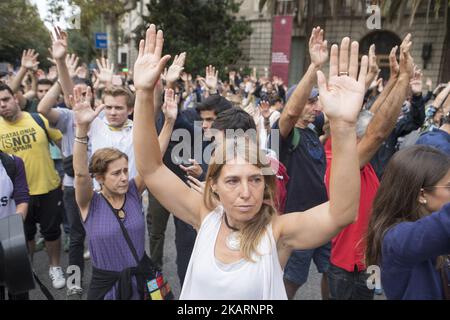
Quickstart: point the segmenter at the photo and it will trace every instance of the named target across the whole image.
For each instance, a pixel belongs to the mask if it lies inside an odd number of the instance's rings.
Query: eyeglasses
[[[450,185],[445,185],[443,186],[435,186],[425,187],[422,189],[426,189],[439,188],[445,188],[450,189]]]

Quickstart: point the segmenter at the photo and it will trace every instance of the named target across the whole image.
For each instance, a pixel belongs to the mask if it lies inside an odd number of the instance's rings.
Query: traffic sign
[[[107,33],[95,33],[95,48],[98,49],[107,49]]]

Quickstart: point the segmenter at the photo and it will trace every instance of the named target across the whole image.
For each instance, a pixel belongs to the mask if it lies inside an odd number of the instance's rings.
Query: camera
[[[35,288],[31,264],[29,259],[24,232],[22,218],[19,214],[14,214],[1,219],[0,220],[0,286],[5,286],[11,294],[15,295],[27,292]]]

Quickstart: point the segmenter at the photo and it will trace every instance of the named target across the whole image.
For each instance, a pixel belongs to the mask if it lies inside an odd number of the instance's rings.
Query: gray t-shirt
[[[59,118],[56,124],[55,123],[55,128],[61,131],[63,135],[61,148],[62,150],[63,157],[67,157],[73,154],[73,147],[75,135],[75,131],[74,116],[73,111],[69,109],[57,107],[56,109],[59,113]],[[69,176],[65,173],[63,181],[63,185],[65,186],[74,187],[74,178]]]

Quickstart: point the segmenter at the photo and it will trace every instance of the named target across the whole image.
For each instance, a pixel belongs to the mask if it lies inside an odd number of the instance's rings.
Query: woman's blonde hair
[[[241,250],[246,260],[253,261],[252,256],[253,253],[259,254],[257,248],[266,230],[272,219],[277,213],[274,204],[275,180],[274,174],[266,157],[264,151],[260,150],[258,145],[254,142],[247,138],[239,140],[227,139],[216,147],[215,152],[211,159],[208,170],[206,180],[204,196],[204,202],[208,210],[214,210],[220,202],[218,195],[212,191],[212,184],[216,183],[227,160],[238,159],[244,160],[247,163],[253,164],[257,167],[263,169],[263,174],[265,186],[262,205],[258,212],[252,220],[248,221],[240,231],[241,235]]]
[[[128,156],[120,150],[113,148],[103,148],[96,151],[93,155],[90,161],[89,166],[89,172],[92,177],[99,176],[104,176],[107,171],[109,164],[114,161],[119,159],[124,158],[128,161]]]

